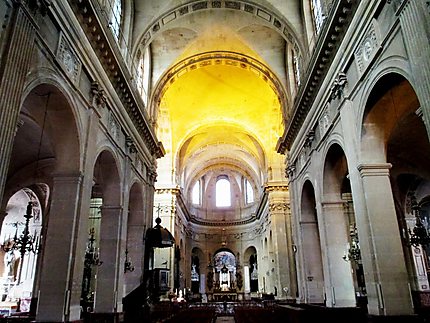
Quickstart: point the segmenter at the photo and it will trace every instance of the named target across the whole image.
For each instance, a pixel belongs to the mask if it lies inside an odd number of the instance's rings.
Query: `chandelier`
[[[89,233],[89,237],[86,249],[84,263],[85,267],[97,266],[101,266],[103,262],[104,261],[100,261],[99,256],[99,248],[95,248],[95,240],[96,240],[94,236],[95,232],[94,228],[91,228]]]
[[[22,234],[18,238],[18,222],[16,225],[16,229],[15,234],[13,238],[9,238],[3,245],[1,245],[2,250],[6,252],[17,250],[21,255],[22,258],[26,253],[30,252],[37,253],[40,248],[38,235],[37,237],[36,233],[31,236],[29,229],[29,222],[32,217],[33,203],[30,201],[27,206],[26,213],[24,217],[26,220],[24,228]]]
[[[350,233],[351,240],[349,244],[349,247],[347,253],[342,258],[346,261],[352,261],[359,262],[361,259],[361,254],[359,242],[358,238],[358,234],[356,226],[354,225]]]

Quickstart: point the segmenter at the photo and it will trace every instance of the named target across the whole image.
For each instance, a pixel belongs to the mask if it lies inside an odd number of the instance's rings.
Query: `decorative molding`
[[[191,216],[190,221],[194,224],[206,226],[216,227],[231,226],[236,226],[248,224],[252,223],[256,221],[256,217],[251,216],[245,219],[237,220],[224,221],[214,220],[213,221],[196,218],[195,216]]]
[[[326,106],[318,122],[320,133],[320,134],[322,138],[329,128],[331,124],[329,113],[328,106]]]
[[[135,154],[133,153],[137,153],[137,149],[133,139],[129,136],[126,136],[125,141],[126,145],[128,148],[130,153]]]
[[[376,19],[373,19],[363,39],[360,43],[354,54],[355,56],[355,61],[359,72],[363,73],[369,65],[372,60],[375,56],[380,45],[380,35]]]
[[[296,168],[295,164],[293,163],[288,162],[288,166],[286,168],[286,174],[287,178],[291,181],[293,178],[295,174]]]
[[[77,84],[79,81],[82,65],[80,60],[72,48],[62,32],[60,33],[57,50],[57,58],[63,68],[74,84]]]
[[[392,164],[388,163],[377,163],[373,164],[361,164],[356,167],[359,171],[362,178],[370,176],[389,176],[389,171],[392,167]]]
[[[109,131],[116,142],[118,142],[120,138],[121,128],[121,127],[119,123],[114,115],[112,111],[110,111],[108,118],[108,127]]]
[[[284,212],[289,210],[290,209],[290,205],[287,203],[282,202],[279,202],[275,203],[270,203],[269,206],[269,211],[271,212],[282,211]]]
[[[264,188],[264,192],[268,192],[283,191],[288,191],[288,185],[287,183],[283,184],[275,184],[267,183]]]
[[[149,122],[149,118],[144,112],[145,109],[143,101],[139,99],[138,94],[134,88],[126,65],[117,46],[114,42],[113,37],[109,38],[110,33],[105,32],[108,27],[103,25],[99,19],[100,13],[96,11],[92,0],[80,0],[78,1],[71,1],[70,4],[85,33],[87,38],[111,82],[122,104],[124,110],[130,118],[153,158],[161,158],[165,153],[162,143],[158,141]]]
[[[344,89],[347,84],[347,77],[345,73],[341,71],[342,72],[339,72],[338,76],[334,81],[331,88],[330,89],[330,95],[328,100],[329,104],[332,100],[338,99],[341,97],[344,92]]]
[[[93,81],[91,85],[90,94],[92,105],[95,108],[104,109],[107,105],[107,99],[105,93],[105,92],[97,81]]]

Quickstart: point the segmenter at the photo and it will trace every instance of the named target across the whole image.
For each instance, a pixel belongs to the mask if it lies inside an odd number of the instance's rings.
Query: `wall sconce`
[[[126,247],[125,254],[124,271],[124,273],[131,272],[133,272],[135,268],[134,267],[132,264],[131,260],[128,257],[128,250]]]

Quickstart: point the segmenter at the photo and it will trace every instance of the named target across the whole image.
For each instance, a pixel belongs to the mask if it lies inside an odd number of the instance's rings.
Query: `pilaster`
[[[414,87],[420,102],[423,111],[424,121],[430,139],[430,59],[429,61],[430,46],[428,30],[428,9],[425,8],[424,1],[420,0],[405,1],[405,5],[400,8],[398,14],[399,14],[403,37],[406,48],[410,61],[412,71],[411,75],[414,80]]]
[[[15,4],[5,38],[6,45],[0,67],[0,126],[1,124],[0,137],[1,146],[0,153],[0,191],[0,196],[3,196],[4,186],[6,181],[9,164],[21,106],[24,85],[25,79],[29,69],[34,47],[35,30],[35,26],[26,9],[22,4]]]
[[[115,313],[119,310],[118,305],[121,297],[118,290],[119,285],[120,265],[120,246],[123,221],[122,213],[123,209],[122,206],[114,205],[113,206],[103,205],[101,208],[101,215],[102,217],[100,229],[100,260],[104,262],[98,269],[94,311],[98,313]]]
[[[352,307],[356,305],[353,280],[350,263],[343,260],[348,242],[347,223],[347,217],[344,213],[344,205],[343,201],[325,201],[322,205],[325,232],[327,267],[328,277],[325,277],[326,287],[327,306],[338,307]]]

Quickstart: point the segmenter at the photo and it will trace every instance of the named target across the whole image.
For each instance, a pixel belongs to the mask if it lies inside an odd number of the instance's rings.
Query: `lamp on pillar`
[[[124,270],[124,273],[129,272],[133,272],[135,268],[134,267],[132,264],[131,260],[128,257],[128,249],[126,249],[125,252]]]
[[[408,228],[409,238],[408,244],[417,247],[421,245],[423,247],[430,244],[430,238],[428,234],[427,230],[424,226],[420,216],[421,209],[417,202],[415,197],[413,195],[411,198],[411,209],[412,213],[415,217],[416,221],[415,227],[412,230]]]

